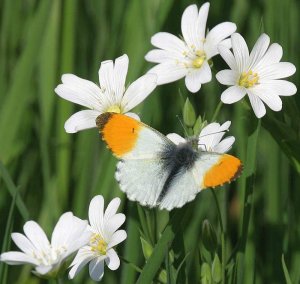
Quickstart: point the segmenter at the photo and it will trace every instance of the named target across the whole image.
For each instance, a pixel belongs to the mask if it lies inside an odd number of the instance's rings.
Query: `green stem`
[[[214,199],[217,209],[219,221],[220,222],[221,232],[224,232],[224,229],[222,220],[220,208],[216,194],[214,190],[215,189],[210,188],[212,189],[210,189],[213,195]]]
[[[221,238],[222,254],[222,283],[225,284],[226,281],[225,276],[226,259],[226,252],[225,235],[223,231],[221,234]]]
[[[216,119],[218,115],[223,104],[221,100],[218,104],[216,109],[212,117],[211,122],[214,122]]]
[[[125,258],[126,257],[119,256],[121,260],[128,264],[134,269],[138,272],[141,273],[142,271],[142,269],[136,265]]]
[[[215,192],[214,189],[211,189],[217,209],[219,222],[220,223],[221,233],[221,242],[222,254],[221,258],[222,266],[221,264],[222,270],[222,283],[225,284],[225,276],[226,258],[225,239],[225,235],[222,218],[219,203]]]

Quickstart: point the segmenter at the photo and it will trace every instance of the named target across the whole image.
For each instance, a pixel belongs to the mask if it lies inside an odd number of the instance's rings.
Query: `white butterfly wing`
[[[160,193],[169,174],[169,172],[164,169],[160,160],[158,159],[126,159],[120,161],[117,166],[115,177],[119,184],[122,191],[125,192],[128,198],[133,201],[138,201],[141,205],[148,206],[152,207],[157,206],[157,200]]]

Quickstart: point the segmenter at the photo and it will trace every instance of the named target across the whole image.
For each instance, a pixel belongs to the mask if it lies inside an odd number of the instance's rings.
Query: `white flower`
[[[91,234],[87,229],[87,221],[84,221],[74,216],[70,211],[61,216],[54,229],[50,243],[45,233],[37,223],[33,221],[26,222],[23,228],[25,235],[18,233],[12,233],[12,239],[22,252],[16,251],[12,251],[0,254],[0,260],[11,265],[30,264],[35,267],[34,273],[41,275],[46,275],[54,278],[67,257],[76,251],[81,247],[88,243]]]
[[[206,34],[206,25],[209,8],[209,3],[205,3],[200,8],[199,13],[196,5],[191,5],[186,8],[182,16],[181,27],[183,40],[169,33],[164,32],[160,32],[156,34],[151,38],[151,42],[157,49],[152,50],[146,54],[145,59],[151,62],[160,63],[148,71],[158,75],[158,85],[173,82],[185,77],[185,83],[188,90],[194,93],[200,90],[202,84],[209,82],[212,78],[211,71],[208,60],[219,53],[217,47],[219,43],[230,46],[230,39],[224,40],[232,34],[236,29],[236,25],[230,22],[226,22],[219,24]]]
[[[121,213],[116,214],[118,208],[120,204],[120,198],[114,198],[108,205],[104,214],[104,198],[99,194],[92,199],[89,208],[89,215],[90,229],[92,233],[89,244],[80,249],[70,266],[72,267],[69,273],[69,278],[73,279],[82,268],[89,262],[89,271],[91,278],[95,281],[100,281],[104,274],[104,261],[111,270],[115,270],[119,267],[120,263],[119,257],[113,247],[126,239],[127,235],[124,230],[117,230],[125,222],[125,215]]]
[[[139,119],[138,115],[128,112],[140,103],[153,91],[156,86],[157,75],[153,74],[146,74],[135,81],[125,90],[125,82],[128,69],[129,60],[126,54],[115,60],[115,63],[111,60],[101,62],[99,74],[100,87],[92,82],[78,77],[72,74],[64,74],[62,77],[62,83],[55,88],[55,92],[61,97],[72,102],[89,108],[91,110],[83,110],[74,114],[66,121],[65,126],[66,132],[71,133],[90,128],[96,127],[96,119],[101,113],[110,112],[123,113],[136,119]]]
[[[280,62],[283,53],[282,48],[279,44],[274,43],[269,46],[270,40],[269,36],[265,34],[261,35],[254,46],[250,54],[244,38],[240,34],[236,33],[231,36],[233,53],[225,46],[219,46],[219,50],[220,54],[232,70],[229,69],[218,72],[216,76],[218,81],[222,84],[231,86],[222,93],[221,98],[222,102],[229,104],[235,103],[243,98],[247,93],[255,115],[259,118],[263,117],[266,113],[265,104],[274,111],[280,111],[282,108],[282,102],[279,96],[289,96],[294,95],[297,91],[296,86],[292,83],[285,80],[279,80],[277,79],[285,78],[294,74],[296,69],[293,64],[286,62]]]
[[[236,139],[232,136],[227,137],[222,140],[222,139],[225,134],[229,129],[231,122],[227,121],[221,125],[215,122],[209,124],[201,130],[198,139],[198,149],[205,151],[209,151],[219,153],[225,153],[229,151]],[[167,135],[170,140],[177,145],[181,143],[185,143],[188,141],[176,133],[172,133]]]

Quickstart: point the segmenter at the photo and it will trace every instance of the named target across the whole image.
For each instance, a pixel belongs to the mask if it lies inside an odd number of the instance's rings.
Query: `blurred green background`
[[[128,54],[130,62],[127,83],[132,82],[146,72],[152,65],[144,61],[144,55],[151,49],[150,38],[155,32],[164,31],[179,35],[181,16],[185,8],[194,2],[199,6],[204,3],[187,0],[90,0],[86,1],[66,0],[0,0],[0,152],[1,169],[0,190],[0,240],[3,250],[9,250],[10,244],[6,232],[14,231],[21,232],[25,220],[32,219],[38,221],[49,235],[62,212],[71,210],[80,218],[87,218],[87,209],[92,196],[102,194],[107,202],[117,195],[122,198],[122,211],[128,216],[125,225],[128,235],[127,241],[117,249],[119,254],[142,268],[145,262],[140,241],[140,224],[135,203],[129,202],[119,189],[114,177],[114,172],[116,161],[100,140],[96,128],[75,134],[64,133],[64,123],[71,114],[82,108],[59,98],[54,92],[62,74],[71,73],[98,83],[98,71],[101,61]],[[245,169],[241,178],[229,186],[216,190],[226,233],[227,276],[230,283],[285,283],[282,253],[293,284],[300,282],[300,182],[299,95],[292,97],[283,98],[283,112],[277,113],[269,112],[261,121],[256,148],[255,131],[258,121],[245,101],[232,105],[223,105],[218,116],[218,122],[232,121],[231,132],[237,139],[231,152],[244,161]],[[284,53],[283,60],[299,65],[299,46],[300,2],[296,0],[236,0],[232,1],[212,0],[207,27],[211,28],[223,21],[234,21],[251,48],[262,31],[270,35],[272,42],[277,42],[283,46]],[[171,132],[184,133],[177,116],[182,117],[182,108],[187,95],[198,113],[210,122],[223,89],[214,78],[212,83],[204,85],[198,94],[192,95],[186,89],[183,81],[158,87],[137,110],[143,121],[165,134]],[[184,254],[188,253],[185,270],[188,283],[201,283],[199,248],[201,256],[201,225],[204,219],[208,219],[218,233],[218,240],[220,244],[220,228],[213,196],[209,190],[199,194],[194,203],[191,219],[182,226],[180,236],[184,237]],[[30,267],[0,265],[0,271],[3,283],[44,283],[30,272]],[[106,269],[102,283],[134,283],[139,274],[128,264],[121,262],[121,267],[113,272]],[[169,219],[166,212],[154,212],[158,221],[156,237]],[[74,283],[89,283],[87,269],[75,278]],[[214,73],[226,66],[217,56],[214,60]],[[16,190],[19,196],[10,215],[10,209]],[[297,85],[300,79],[297,73],[290,79]]]

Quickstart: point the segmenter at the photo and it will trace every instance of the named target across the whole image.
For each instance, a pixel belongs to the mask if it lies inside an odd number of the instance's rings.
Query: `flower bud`
[[[153,247],[145,240],[141,237],[140,240],[141,238],[142,249],[145,259],[148,260],[151,255],[153,251]]]
[[[216,252],[212,265],[212,278],[215,283],[220,283],[222,279],[222,270],[220,261],[218,256]]]
[[[215,231],[213,227],[207,219],[205,219],[202,224],[202,241],[204,246],[208,251],[213,252],[216,250],[217,246],[217,239]]]
[[[189,127],[193,127],[195,123],[196,119],[196,116],[194,108],[191,103],[189,99],[187,98],[183,108],[183,120],[186,126],[187,125]]]
[[[201,266],[201,284],[212,284],[211,268],[210,267],[208,263],[204,262]]]

